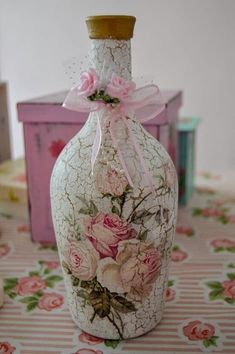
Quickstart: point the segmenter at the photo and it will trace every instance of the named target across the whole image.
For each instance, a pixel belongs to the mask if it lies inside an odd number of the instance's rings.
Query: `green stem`
[[[146,198],[152,194],[152,192],[149,192],[149,193],[145,195],[142,199],[143,200],[139,200],[141,201],[137,203],[137,204],[133,209],[127,219],[127,221],[131,221],[130,220],[134,212]]]
[[[121,340],[122,339],[123,339],[122,333],[121,332],[119,328],[115,322],[114,319],[112,319],[108,314],[107,317],[109,320],[117,330]]]

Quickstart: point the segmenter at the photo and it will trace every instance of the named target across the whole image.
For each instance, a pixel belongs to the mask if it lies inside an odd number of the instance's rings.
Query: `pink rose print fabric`
[[[217,324],[211,323],[211,321],[207,321],[204,319],[199,318],[197,319],[187,320],[182,323],[179,328],[179,334],[183,340],[194,346],[199,346],[202,351],[210,352],[213,351],[221,350],[223,343],[222,344],[223,339],[224,339],[219,330]]]
[[[9,244],[5,243],[4,244],[0,244],[0,258],[2,258],[7,255],[10,251],[10,247]]]
[[[1,342],[0,340],[0,354],[13,354],[15,352],[16,348],[9,343],[7,342]]]
[[[104,342],[104,340],[100,338],[93,336],[85,332],[83,332],[79,335],[79,339],[82,343],[86,343],[90,345],[94,345],[99,344]]]
[[[139,301],[146,300],[155,280],[161,277],[162,261],[161,252],[163,245],[156,245],[151,242],[143,229],[139,232],[138,224],[124,220],[122,207],[123,195],[128,192],[129,185],[120,173],[111,168],[106,167],[100,180],[94,173],[94,177],[104,199],[113,196],[113,210],[97,210],[96,206],[90,202],[81,202],[81,207],[84,212],[84,223],[80,225],[81,234],[74,241],[64,245],[64,252],[61,264],[58,257],[56,244],[36,244],[31,241],[28,222],[0,216],[0,274],[4,287],[4,305],[0,310],[0,354],[46,353],[77,354],[135,354],[204,353],[233,354],[235,346],[235,329],[234,322],[235,300],[235,262],[234,257],[235,237],[234,229],[235,199],[232,195],[226,196],[215,186],[227,179],[210,179],[200,176],[202,182],[206,181],[204,190],[196,192],[187,206],[179,209],[178,222],[174,244],[167,244],[172,250],[172,258],[169,271],[169,278],[165,280],[166,287],[164,291],[165,309],[163,318],[156,328],[145,335],[131,340],[116,340],[103,339],[81,331],[75,325],[68,310],[62,270],[71,280],[74,291],[82,290],[79,294],[82,303],[87,303],[93,285],[106,288],[123,312],[142,314],[139,310]],[[91,77],[84,78],[83,90],[96,87],[96,79]],[[117,319],[114,308],[110,306],[113,317]],[[143,212],[141,216],[152,217]],[[100,321],[97,314],[95,320]],[[111,325],[107,318],[107,326]]]

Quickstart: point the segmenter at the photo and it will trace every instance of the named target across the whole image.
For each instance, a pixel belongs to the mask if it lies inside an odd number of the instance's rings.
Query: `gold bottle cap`
[[[88,30],[89,36],[92,39],[110,39],[127,40],[133,37],[133,32],[136,19],[134,16],[114,15],[104,15],[100,16],[90,16],[86,18],[86,22]]]

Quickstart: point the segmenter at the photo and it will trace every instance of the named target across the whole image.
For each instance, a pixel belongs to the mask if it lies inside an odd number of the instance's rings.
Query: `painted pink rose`
[[[206,217],[218,217],[223,215],[224,213],[223,211],[216,209],[215,209],[206,208],[202,210],[202,215]]]
[[[118,173],[116,170],[106,166],[103,166],[103,167],[96,176],[96,181],[97,189],[102,193],[106,194],[106,193],[110,194],[114,196],[121,196],[124,192],[128,184],[128,182],[125,176],[125,175]]]
[[[0,342],[0,354],[13,354],[15,352],[16,348],[11,345],[10,343],[6,342]]]
[[[104,342],[104,339],[99,338],[89,334],[85,332],[82,332],[79,336],[79,340],[84,343],[86,343],[90,345],[94,345],[99,344]]]
[[[57,269],[59,266],[59,262],[57,261],[44,261],[43,264],[48,268],[52,270]]]
[[[180,262],[186,259],[188,256],[186,252],[182,250],[178,249],[177,250],[173,250],[171,254],[171,260],[175,262]]]
[[[61,308],[64,303],[64,298],[62,295],[55,293],[44,293],[42,297],[41,296],[38,302],[38,308],[42,310],[51,311],[56,309]]]
[[[227,239],[216,239],[211,242],[211,246],[215,248],[230,248],[235,246],[235,242],[231,240]]]
[[[194,235],[194,231],[193,228],[184,226],[179,226],[176,228],[176,232],[179,234],[183,234],[189,236],[190,236]]]
[[[186,326],[183,327],[183,332],[186,337],[188,337],[188,339],[193,341],[209,339],[213,337],[215,333],[215,329],[213,325],[206,323],[202,323],[201,321],[197,320],[189,322]]]
[[[49,149],[48,149],[52,157],[57,158],[60,154],[61,152],[64,148],[66,144],[63,140],[59,139],[58,140],[52,141],[50,146]]]
[[[125,100],[125,98],[128,98],[134,91],[136,86],[134,82],[125,80],[121,77],[113,73],[110,81],[108,85],[107,84],[106,93],[110,96],[115,98],[119,98],[121,100]]]
[[[128,293],[128,297],[132,299],[138,300],[143,298],[149,294],[152,288],[152,283],[156,280],[160,273],[161,261],[160,253],[150,244],[142,242],[136,239],[125,241],[121,241],[118,246],[118,252],[115,260],[109,257],[100,260],[98,264],[97,277],[98,281],[105,287],[107,287],[110,291],[120,293]]]
[[[170,287],[169,286],[166,290],[165,295],[165,301],[168,301],[166,302],[174,300],[176,292],[175,291],[175,290]]]
[[[66,263],[68,264],[71,271],[73,275],[81,280],[87,281],[92,279],[96,276],[97,263],[99,259],[99,255],[98,253],[89,240],[83,240],[81,241],[71,242],[65,246],[64,254]]]
[[[10,246],[7,244],[1,244],[0,247],[0,258],[4,257],[6,255],[10,252]]]
[[[37,292],[46,288],[46,284],[44,280],[39,276],[38,276],[34,275],[36,276],[23,277],[19,279],[17,284],[15,288],[15,292],[19,295],[23,296],[26,295],[31,295]]]
[[[224,296],[230,298],[235,299],[235,280],[227,280],[222,283],[222,285],[224,290],[223,292]]]
[[[102,352],[104,351],[91,349],[83,348],[81,349],[80,349],[73,354],[105,354]]]
[[[90,217],[85,220],[85,235],[90,239],[96,250],[100,253],[101,257],[107,257],[109,256],[113,258],[117,255],[117,247],[119,242],[127,239],[136,238],[137,233],[130,224],[123,220],[116,214],[107,214],[100,212],[94,217]]]
[[[91,68],[89,71],[85,72],[82,73],[80,79],[80,84],[77,88],[78,95],[86,96],[87,97],[94,93],[98,87],[99,78],[95,71]]]

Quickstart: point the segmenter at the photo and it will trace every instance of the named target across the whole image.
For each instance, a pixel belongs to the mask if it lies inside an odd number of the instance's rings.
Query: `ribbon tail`
[[[140,161],[142,167],[144,171],[144,175],[147,185],[151,187],[150,188],[152,192],[154,195],[156,194],[154,186],[154,182],[150,172],[146,164],[141,151],[139,144],[132,131],[129,123],[127,118],[126,117],[122,117],[122,119],[127,128],[129,132],[129,135],[132,141],[137,154],[138,154]]]
[[[102,132],[101,127],[99,114],[97,112],[96,115],[97,119],[96,132],[95,139],[92,148],[91,165],[91,170],[92,176],[94,172],[94,168],[95,162],[99,153],[100,148],[101,144],[102,136]]]
[[[115,119],[111,119],[110,124],[109,130],[110,132],[111,138],[113,142],[114,146],[118,147],[117,148],[117,152],[119,159],[120,162],[124,171],[126,177],[130,186],[133,188],[134,188],[134,184],[130,176],[129,172],[122,154],[118,144],[118,142],[114,133],[115,129],[114,127],[115,121]]]

